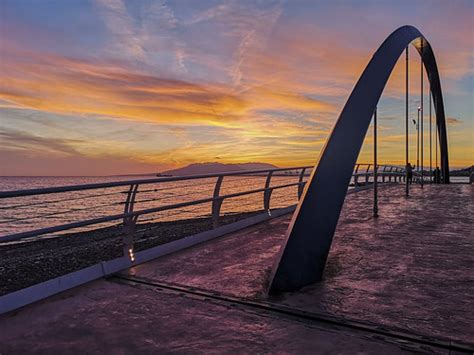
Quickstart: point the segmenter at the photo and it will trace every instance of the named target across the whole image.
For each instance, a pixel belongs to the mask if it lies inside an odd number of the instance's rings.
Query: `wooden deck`
[[[190,352],[285,352],[294,353],[336,352],[397,353],[419,351],[448,353],[440,344],[461,344],[460,349],[474,348],[474,313],[472,299],[474,291],[473,185],[441,185],[413,186],[410,197],[404,197],[403,185],[380,188],[378,218],[372,218],[372,191],[368,190],[348,195],[333,243],[323,281],[300,291],[269,298],[265,292],[272,263],[284,237],[290,216],[275,219],[219,239],[137,266],[120,276],[83,286],[0,318],[0,352],[5,354],[24,351],[71,352],[151,352],[163,351]],[[365,325],[366,330],[318,321],[319,316]],[[398,334],[412,334],[414,338],[408,341]],[[382,329],[384,336],[377,335],[377,329]],[[285,316],[281,310],[291,310]]]

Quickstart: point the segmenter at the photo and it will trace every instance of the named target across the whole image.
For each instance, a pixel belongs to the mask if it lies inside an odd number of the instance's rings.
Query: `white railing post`
[[[298,193],[298,199],[300,199],[304,189],[303,178],[304,180],[304,175],[306,168],[303,168],[301,171],[299,178]]]
[[[273,172],[274,171],[270,171],[267,176],[265,183],[265,188],[263,201],[264,209],[265,210],[269,212],[270,212],[270,202],[272,191],[272,190],[270,187],[271,179]]]
[[[353,172],[354,178],[354,187],[357,187],[358,185],[358,172],[360,164],[357,164],[356,167],[354,174]]]
[[[138,217],[138,215],[134,216],[125,216],[123,219],[123,232],[122,236],[123,248],[124,256],[127,256],[131,262],[135,262],[134,251],[134,237],[136,230],[136,224]],[[133,212],[135,200],[138,189],[139,184],[132,184],[129,189],[125,203],[124,209],[124,213],[127,214]]]
[[[217,228],[219,225],[220,210],[222,205],[223,200],[224,199],[219,197],[220,191],[224,176],[219,176],[217,180],[216,179],[216,184],[214,190],[211,211],[213,228]]]

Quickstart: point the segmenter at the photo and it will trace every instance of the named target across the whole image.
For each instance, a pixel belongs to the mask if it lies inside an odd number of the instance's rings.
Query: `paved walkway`
[[[30,307],[13,316],[2,318],[0,340],[2,354],[21,354],[33,352],[54,353],[126,354],[171,352],[188,353],[296,353],[334,352],[343,353],[363,352],[375,354],[404,352],[399,346],[366,337],[360,334],[299,322],[203,299],[195,299],[174,293],[135,288],[105,281],[100,281],[81,288],[80,292],[70,292],[35,307]]]
[[[348,196],[338,226],[328,261],[323,282],[297,292],[275,297],[269,301],[314,311],[329,313],[415,331],[419,333],[474,343],[474,313],[473,309],[474,281],[474,250],[473,219],[474,187],[470,185],[431,185],[424,188],[414,187],[409,198],[405,197],[401,186],[382,188],[379,199],[379,219],[372,218],[372,190],[367,190]],[[210,243],[130,269],[129,275],[193,286],[242,297],[266,299],[266,288],[271,267],[284,236],[290,217],[271,221]]]
[[[434,185],[423,188],[413,187],[411,197],[406,198],[400,185],[380,189],[380,218],[371,218],[372,191],[368,190],[347,196],[329,258],[324,280],[299,292],[268,298],[265,291],[271,267],[289,222],[289,217],[279,218],[230,235],[133,268],[123,276],[153,283],[168,283],[193,287],[260,302],[382,325],[389,328],[472,344],[474,340],[474,312],[472,305],[474,290],[473,185]],[[214,299],[161,288],[118,283],[116,279],[95,282],[0,318],[0,354],[38,351],[61,352],[155,352],[160,351],[193,352],[231,352],[352,353],[363,351],[368,353],[418,351],[436,352],[440,350],[357,331],[292,317]]]

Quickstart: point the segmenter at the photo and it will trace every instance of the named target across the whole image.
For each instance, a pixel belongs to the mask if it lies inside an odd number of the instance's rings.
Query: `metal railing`
[[[124,243],[129,254],[133,244],[133,237],[139,217],[165,211],[176,210],[211,203],[210,213],[214,228],[219,225],[222,204],[226,200],[249,195],[263,193],[262,205],[265,210],[269,211],[273,191],[297,186],[298,196],[301,195],[305,174],[311,167],[304,166],[291,168],[271,169],[214,174],[206,174],[177,177],[169,177],[78,185],[0,192],[0,200],[16,202],[0,206],[0,212],[15,209],[21,213],[21,209],[33,206],[44,208],[46,204],[62,203],[72,201],[79,202],[106,196],[112,197],[118,194],[125,196],[123,201],[112,200],[112,203],[71,209],[59,212],[54,211],[34,216],[15,215],[0,221],[0,223],[15,222],[40,218],[50,218],[54,216],[83,211],[90,211],[96,208],[118,206],[123,205],[123,211],[119,213],[106,213],[96,217],[35,229],[0,236],[0,243],[13,241],[109,222],[123,220]],[[255,180],[264,180],[264,186],[252,188],[230,193],[222,193],[222,184],[231,177],[241,177],[238,182],[244,184],[248,183],[245,178],[251,177]],[[41,196],[39,195],[55,196],[59,198],[44,201],[30,200],[25,202],[19,201],[23,198]],[[297,182],[288,182],[280,184],[272,184],[272,177],[298,178]],[[211,196],[195,196],[202,192],[207,192],[202,187],[214,187]],[[187,199],[181,202],[167,204],[170,198],[174,200],[182,200],[185,196],[201,198]],[[145,204],[148,208],[136,210],[137,203]],[[82,191],[89,191],[86,195],[76,195]],[[160,202],[159,206],[149,206],[154,202]],[[127,187],[126,191],[116,189],[121,187]],[[137,198],[141,193],[142,199]],[[187,181],[191,184],[182,184]],[[170,186],[169,183],[177,183]]]
[[[377,165],[377,177],[378,181],[385,182],[393,182],[400,182],[405,181],[406,175],[405,168],[400,166],[392,165]],[[353,185],[356,186],[362,185],[360,179],[363,178],[365,184],[369,183],[371,177],[373,180],[374,172],[374,165],[372,164],[358,163],[360,164],[356,164],[353,174]],[[415,180],[418,178],[418,174],[414,174]]]
[[[296,201],[301,197],[311,166],[297,167],[187,176],[120,181],[33,189],[0,192],[0,224],[17,223],[29,223],[40,220],[57,220],[65,222],[19,232],[7,233],[0,237],[0,243],[17,241],[33,237],[43,236],[74,229],[119,222],[122,226],[122,238],[124,254],[134,261],[134,236],[137,230],[138,221],[154,221],[153,216],[148,220],[142,219],[161,212],[172,211],[179,212],[193,206],[198,206],[203,214],[203,205],[210,204],[210,208],[206,214],[212,221],[212,228],[216,228],[221,224],[223,202],[230,200],[262,194],[260,202],[264,211],[271,214],[272,197],[275,191],[294,188]],[[378,165],[378,178],[383,182],[402,181],[405,177],[404,168],[390,165]],[[373,174],[373,164],[356,164],[353,176],[353,186],[368,185]],[[60,212],[47,206],[55,204],[74,204],[77,206]],[[233,181],[235,191],[223,192],[223,183]],[[86,202],[101,200],[99,205],[87,206]],[[32,214],[32,210],[47,210],[42,213]],[[259,202],[254,199],[250,203],[254,208]],[[9,212],[8,216],[2,218],[2,212]],[[65,219],[64,215],[80,215]],[[50,199],[41,200],[40,196],[46,196]],[[124,210],[117,211],[122,205]],[[137,210],[139,204],[144,207]],[[192,199],[182,199],[187,196]]]

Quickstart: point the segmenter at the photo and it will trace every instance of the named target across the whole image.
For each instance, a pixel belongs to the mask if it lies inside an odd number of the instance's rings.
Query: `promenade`
[[[270,271],[285,234],[291,215],[280,217],[132,268],[114,276],[87,284],[0,317],[0,353],[43,352],[71,353],[178,352],[279,352],[303,353],[326,352],[349,353],[399,353],[420,351],[433,353],[468,352],[474,348],[474,311],[471,304],[474,291],[473,185],[462,184],[413,186],[409,197],[405,197],[403,184],[382,186],[379,191],[379,218],[372,218],[372,190],[361,191],[347,196],[331,249],[323,281],[296,292],[269,297],[266,292]]]

